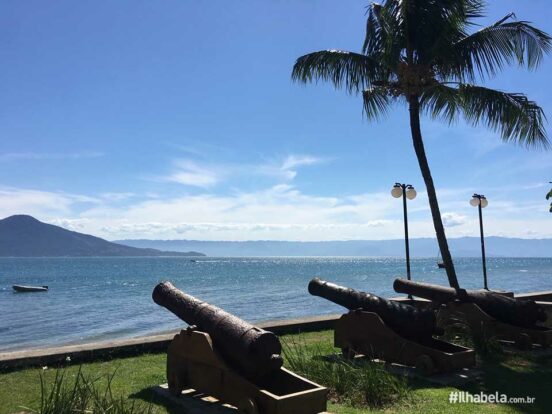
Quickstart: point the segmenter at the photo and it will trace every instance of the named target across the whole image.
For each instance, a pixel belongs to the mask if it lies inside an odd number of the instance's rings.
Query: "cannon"
[[[450,372],[475,365],[475,351],[432,337],[443,333],[442,329],[438,327],[435,312],[431,310],[422,310],[410,305],[388,300],[369,293],[357,291],[315,278],[309,282],[308,291],[313,295],[323,297],[350,310],[337,321],[334,330],[334,345],[342,350],[343,355],[348,358],[361,354],[374,359],[381,359],[387,362],[396,362],[404,365],[415,366],[424,374],[428,375],[439,372]]]
[[[168,347],[167,360],[167,376],[169,392],[179,397],[184,389],[191,388],[236,406],[242,414],[276,414],[294,412],[301,414],[317,414],[325,411],[327,390],[323,387],[297,375],[282,367],[283,359],[280,354],[282,349],[279,339],[274,333],[258,328],[219,308],[198,299],[181,291],[168,282],[163,282],[156,286],[152,294],[154,302],[166,308],[190,326],[176,335]]]
[[[514,340],[522,349],[534,343],[538,343],[543,346],[547,346],[552,343],[552,331],[536,324],[546,321],[547,317],[545,309],[534,301],[525,299],[517,299],[490,291],[482,290],[470,290],[450,288],[432,284],[412,281],[403,279],[396,279],[393,284],[395,291],[428,299],[439,304],[447,304],[440,311],[439,319],[447,321],[452,316],[459,316],[467,321],[473,330],[479,331],[486,330],[493,333],[496,337],[507,340]]]
[[[405,337],[414,338],[430,337],[434,334],[441,334],[442,332],[437,326],[436,317],[434,312],[429,310],[422,310],[410,305],[388,300],[372,294],[355,290],[322,280],[318,278],[314,278],[309,282],[308,290],[311,295],[319,296],[344,307],[350,310],[362,309],[362,310],[376,313],[387,325]]]
[[[441,303],[446,303],[456,300],[467,303],[474,303],[489,315],[498,320],[513,325],[523,327],[529,327],[533,326],[538,322],[545,322],[547,317],[544,309],[535,302],[527,299],[520,300],[489,291],[457,289],[402,279],[396,279],[393,286],[396,292],[405,293]]]
[[[277,370],[284,364],[281,355],[281,345],[277,336],[271,332],[260,329],[232,315],[217,307],[202,301],[177,289],[169,282],[157,284],[152,295],[154,302],[168,309],[181,319],[201,331],[207,332],[213,340],[218,352],[238,371],[248,378],[260,378]]]

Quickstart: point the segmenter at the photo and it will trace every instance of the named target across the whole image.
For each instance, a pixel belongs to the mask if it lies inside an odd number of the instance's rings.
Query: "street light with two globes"
[[[487,276],[486,265],[485,248],[484,239],[483,225],[482,212],[482,208],[487,207],[488,201],[484,195],[474,194],[470,201],[470,205],[474,207],[478,207],[480,227],[480,232],[482,255],[482,261],[484,281],[484,289],[488,290]]]
[[[411,280],[410,262],[409,245],[408,227],[407,208],[407,199],[411,200],[415,199],[417,193],[412,185],[408,184],[395,183],[390,194],[395,198],[403,198],[404,227],[405,231],[405,237],[406,259],[407,279]]]

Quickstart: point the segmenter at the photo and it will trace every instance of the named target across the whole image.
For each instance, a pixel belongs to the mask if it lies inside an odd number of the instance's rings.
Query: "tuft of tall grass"
[[[493,360],[499,359],[503,354],[503,348],[495,336],[489,331],[485,329],[483,325],[475,329],[470,326],[466,321],[460,318],[453,317],[440,321],[440,326],[444,326],[445,332],[443,338],[459,345],[474,349],[478,355],[484,359]]]
[[[327,354],[336,352],[334,348],[317,344],[298,343],[292,340],[283,341],[283,352],[286,363],[291,370],[303,376],[328,388],[330,399],[337,403],[345,404],[354,407],[365,407],[380,408],[408,400],[410,390],[405,379],[394,375],[388,372],[379,364],[372,361],[349,361],[337,356]]]
[[[106,376],[106,385],[100,387],[99,381],[103,377],[93,378],[85,376],[80,368],[73,380],[68,379],[65,370],[57,370],[54,381],[48,385],[42,373],[40,373],[41,398],[39,408],[35,409],[23,407],[33,414],[152,414],[152,407],[136,404],[135,401],[129,402],[121,396],[114,396],[111,386],[115,373]]]

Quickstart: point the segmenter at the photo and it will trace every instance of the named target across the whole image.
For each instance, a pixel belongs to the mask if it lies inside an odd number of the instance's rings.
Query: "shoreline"
[[[95,342],[89,342],[76,345],[69,345],[27,349],[10,352],[0,352],[0,373],[28,367],[37,366],[59,365],[64,363],[87,362],[104,358],[111,358],[136,355],[143,353],[164,352],[175,334],[186,328],[157,334],[126,339],[118,339]],[[329,315],[274,321],[269,321],[254,325],[264,329],[269,330],[278,335],[332,329],[335,322],[342,314],[331,314]]]
[[[52,343],[40,345],[8,348],[4,349],[0,349],[0,371],[3,362],[9,355],[16,357],[20,354],[39,354],[48,353],[53,350],[66,349],[73,349],[103,348],[110,345],[122,343],[137,344],[142,342],[147,343],[153,338],[172,338],[177,333],[186,328],[186,323],[182,321],[182,328],[166,329],[143,333],[123,335],[106,335],[106,337],[101,339],[91,339],[94,337],[84,337],[81,339],[58,343]],[[342,314],[329,313],[327,314],[311,315],[288,319],[268,319],[250,322],[253,325],[278,333],[295,324],[303,324],[311,322],[318,322],[329,318],[334,319]],[[518,293],[514,295],[518,299],[532,299],[546,306],[549,317],[548,323],[552,322],[552,290],[534,292]],[[408,300],[407,296],[396,296],[389,298],[389,300],[398,301]],[[414,299],[419,302],[428,302],[428,300],[421,298]]]
[[[8,371],[33,366],[47,366],[51,364],[59,364],[81,362],[87,362],[104,358],[111,358],[134,355],[151,352],[164,352],[175,334],[186,328],[179,329],[159,332],[149,335],[123,339],[116,339],[70,345],[30,348],[8,352],[0,352],[0,372]],[[278,335],[332,329],[335,321],[343,314],[339,313],[292,319],[267,321],[255,324],[255,326],[271,331]],[[547,327],[552,321],[552,291],[539,291],[515,295],[516,298],[525,299],[532,299],[545,306],[548,316]],[[388,298],[395,301],[409,301],[406,296]],[[417,298],[417,302],[430,302],[426,300]]]

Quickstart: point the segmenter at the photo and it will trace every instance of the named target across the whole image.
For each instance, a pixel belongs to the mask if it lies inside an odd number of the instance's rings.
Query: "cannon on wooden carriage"
[[[544,347],[552,345],[552,330],[548,327],[541,326],[538,324],[547,320],[545,309],[534,301],[525,299],[518,299],[494,292],[485,290],[473,290],[457,289],[426,283],[418,282],[402,279],[396,279],[393,284],[395,291],[427,299],[437,304],[444,304],[439,311],[439,320],[449,323],[452,319],[460,319],[465,321],[475,333],[489,335],[489,334],[499,339],[515,342],[519,348],[527,348],[534,344],[539,344]]]
[[[440,372],[451,372],[475,365],[475,351],[432,337],[442,334],[442,329],[437,326],[435,311],[419,309],[413,306],[385,299],[369,293],[357,291],[315,278],[310,281],[308,288],[310,294],[325,298],[350,310],[337,321],[334,330],[334,345],[341,349],[345,357],[350,358],[360,354],[372,358],[416,367],[423,373],[427,375]]]
[[[192,389],[216,398],[221,401],[236,406],[241,413],[250,414],[281,414],[285,413],[316,414],[326,411],[326,389],[282,367],[281,345],[278,337],[271,332],[258,328],[223,310],[200,300],[177,289],[169,282],[157,284],[152,295],[154,301],[172,312],[191,326],[175,336],[168,348],[167,361],[167,377],[169,391],[175,395],[180,395],[184,389]]]

